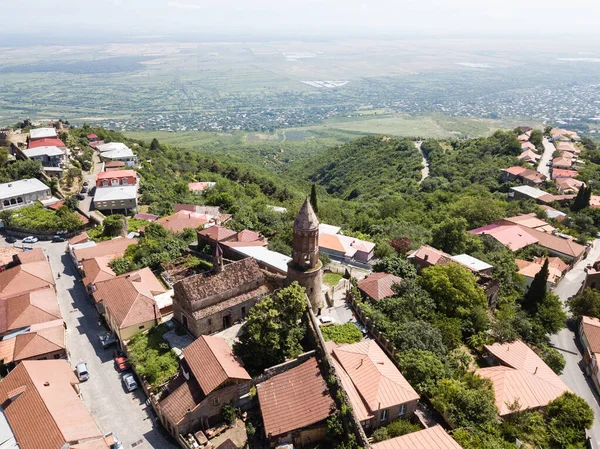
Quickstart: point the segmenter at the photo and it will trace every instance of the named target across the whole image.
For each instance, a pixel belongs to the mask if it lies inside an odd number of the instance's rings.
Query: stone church
[[[220,331],[245,318],[251,307],[272,291],[296,281],[305,288],[314,312],[323,307],[324,301],[322,290],[322,265],[318,257],[319,221],[308,199],[303,204],[294,222],[293,256],[288,265],[287,278],[264,272],[253,258],[249,258],[223,265],[221,248],[217,245],[215,255],[215,268],[210,275],[200,274],[183,279],[174,285],[173,311],[175,319],[186,327],[194,336],[207,335]]]

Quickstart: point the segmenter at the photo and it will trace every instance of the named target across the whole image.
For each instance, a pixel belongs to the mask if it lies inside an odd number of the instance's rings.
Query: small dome
[[[301,231],[311,231],[318,230],[319,225],[319,221],[312,207],[308,198],[304,202],[294,222],[294,230]]]

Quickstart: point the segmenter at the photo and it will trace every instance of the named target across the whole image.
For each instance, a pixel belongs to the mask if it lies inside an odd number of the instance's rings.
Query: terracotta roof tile
[[[98,173],[96,177],[97,180],[108,179],[127,177],[130,177],[137,178],[137,172],[134,170],[118,170],[120,171],[102,172]]]
[[[340,240],[338,235],[328,234],[321,234],[318,241],[319,247],[346,254],[346,249]]]
[[[191,191],[203,191],[212,186],[216,183],[213,182],[192,182],[188,183],[188,189]]]
[[[409,255],[409,258],[412,258],[427,262],[432,265],[435,265],[439,263],[447,263],[452,261],[450,255],[442,251],[432,247],[428,245],[424,245]]]
[[[16,259],[13,257],[23,252],[23,249],[12,246],[2,246],[0,249],[0,266],[4,267],[5,266],[11,263]]]
[[[34,262],[47,261],[47,259],[42,249],[40,248],[35,248],[27,251],[19,252],[15,257],[16,261],[21,264],[25,264]]]
[[[596,318],[584,316],[582,318],[582,325],[583,331],[590,347],[590,351],[593,353],[600,353],[600,320]]]
[[[279,435],[284,435],[293,430],[300,429],[324,420],[335,410],[335,405],[322,376],[315,358],[311,358],[305,362],[287,371],[272,377],[266,381],[256,386],[266,435],[270,437],[275,437]]]
[[[185,228],[195,229],[202,227],[208,223],[209,217],[204,214],[197,214],[193,212],[184,211],[182,210],[172,215],[158,219],[156,223],[173,232],[182,232]]]
[[[190,345],[183,350],[184,357],[203,392],[206,395],[215,390],[225,382],[231,379],[240,380],[250,380],[251,378],[239,360],[235,358],[231,349],[227,343],[223,338],[212,336],[201,336]]]
[[[435,426],[398,437],[390,439],[370,445],[372,449],[461,449],[461,447],[450,435],[449,436],[439,424]]]
[[[129,246],[137,244],[137,239],[119,238],[113,239],[97,243],[97,245],[89,247],[74,249],[75,259],[80,262],[85,259],[89,259],[97,257],[112,255],[116,257],[121,257]]]
[[[342,345],[333,350],[334,356],[350,378],[363,401],[371,413],[377,410],[418,400],[419,396],[388,357],[374,340],[369,340],[349,345]]]
[[[166,292],[166,290],[148,266],[142,269],[121,275],[118,277],[123,277],[130,280],[137,291],[142,294],[151,297]]]
[[[236,238],[237,242],[252,242],[257,241],[262,239],[262,235],[260,233],[246,229],[237,233]]]
[[[109,267],[108,263],[116,257],[113,254],[108,256],[102,256],[84,260],[81,262],[85,275],[83,279],[83,282],[86,287],[92,284],[109,279],[114,278],[116,275],[113,270]]]
[[[192,377],[186,381],[183,375],[180,375],[169,384],[168,389],[171,393],[159,402],[162,411],[166,415],[170,422],[177,424],[183,419],[188,410],[193,410],[205,397],[196,379]]]
[[[566,385],[561,388],[547,381],[542,377],[531,373],[523,369],[515,369],[503,366],[478,369],[475,373],[492,381],[497,407],[499,411],[499,415],[502,416],[513,413],[509,406],[517,401],[520,403],[520,410],[542,407],[546,406],[550,402],[569,390]]]
[[[235,290],[240,286],[253,283],[257,288],[264,283],[264,276],[255,260],[251,258],[247,258],[242,260],[225,265],[220,273],[214,274],[207,276],[200,274],[186,278],[174,284],[175,294],[183,297],[191,302],[203,299],[217,294],[221,294],[225,295],[226,292]]]
[[[34,262],[16,266],[0,273],[0,298],[6,298],[43,288],[50,287],[54,288],[54,280],[50,266],[47,260],[40,262]]]
[[[93,294],[94,300],[97,302],[103,301],[106,310],[115,320],[120,329],[140,324],[160,318],[160,313],[157,304],[153,299],[138,292],[131,281],[123,276],[96,283],[96,290]]]
[[[66,360],[45,360],[43,361],[23,361],[0,382],[0,401],[3,405],[5,415],[21,449],[56,449],[62,447],[68,442],[97,438],[102,438],[102,434],[72,386],[79,382]],[[9,393],[19,393],[11,402]]]
[[[0,326],[0,332],[18,329],[36,324],[62,319],[56,295],[54,288],[47,287],[18,295],[15,295],[9,298],[0,300],[0,311],[6,317]]]
[[[369,297],[377,301],[394,295],[395,293],[391,287],[395,284],[399,284],[402,280],[402,279],[394,275],[386,273],[374,273],[358,282],[358,288]]]
[[[57,320],[50,323],[45,323],[41,326],[34,326],[28,333],[20,334],[13,338],[15,342],[14,348],[13,361],[18,361],[39,356],[53,352],[66,349],[65,340],[65,328],[63,320]]]
[[[82,233],[75,236],[68,240],[68,244],[73,245],[89,241],[89,237],[87,233],[88,232],[82,232]]]
[[[525,231],[520,227],[516,225],[503,225],[494,224],[468,231],[473,234],[478,234],[480,235],[487,234],[492,236],[502,244],[506,246],[512,251],[516,251],[531,244],[538,243],[537,239],[529,233]]]
[[[533,237],[542,246],[548,249],[576,258],[580,257],[585,252],[586,247],[577,243],[573,240],[556,236],[552,234],[535,229],[527,228],[521,225],[517,225],[523,230]]]
[[[199,235],[207,237],[211,240],[218,242],[236,235],[236,232],[230,229],[223,226],[218,225],[214,225],[204,229],[198,232]]]

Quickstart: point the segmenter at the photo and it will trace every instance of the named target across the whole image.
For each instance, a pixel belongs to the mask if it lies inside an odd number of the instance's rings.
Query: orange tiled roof
[[[319,241],[318,243],[320,248],[325,248],[333,251],[340,252],[345,254],[346,250],[342,243],[337,235],[327,234],[321,234],[319,237]]]
[[[18,295],[15,295],[7,299],[0,300],[0,332],[18,329],[36,324],[62,319],[56,295],[54,288],[47,287]]]
[[[23,361],[0,382],[0,402],[3,406],[5,415],[21,449],[57,449],[70,442],[104,437],[72,386],[79,383],[72,369],[65,360],[44,360],[42,361]]]
[[[88,232],[82,232],[82,233],[75,236],[68,240],[68,244],[73,245],[89,241],[89,237],[87,233]]]
[[[138,244],[137,239],[130,239],[121,237],[97,243],[97,245],[84,248],[74,249],[75,259],[80,262],[85,259],[89,259],[102,256],[113,255],[116,257],[121,257],[130,245]]]
[[[372,449],[461,449],[461,447],[450,435],[449,436],[439,424],[432,427],[398,437],[390,439],[370,445]]]
[[[519,268],[519,274],[529,278],[534,278],[537,273],[543,268],[544,260],[540,263],[533,261],[533,262],[516,259],[517,264]],[[562,276],[562,272],[558,269],[549,265],[548,270],[549,271],[548,282],[549,282],[555,285]]]
[[[17,262],[21,264],[26,264],[34,262],[47,262],[47,258],[44,254],[43,250],[40,248],[36,248],[18,253],[15,257]]]
[[[540,245],[548,249],[564,254],[568,256],[577,258],[585,252],[586,247],[577,243],[573,240],[556,236],[552,234],[534,229],[526,228],[520,225],[517,225],[520,227],[537,240]]]
[[[108,263],[113,260],[116,256],[112,255],[108,255],[84,260],[81,262],[86,276],[83,278],[83,282],[86,287],[91,284],[113,278],[117,275],[113,271],[109,266]]]
[[[0,266],[4,267],[5,266],[11,263],[16,259],[13,258],[24,250],[13,246],[2,246],[0,249]]]
[[[153,299],[138,292],[130,280],[123,276],[96,283],[96,291],[92,294],[96,302],[103,301],[106,310],[114,319],[119,328],[122,329],[157,319],[161,317],[157,304]]]
[[[35,262],[16,266],[0,273],[0,298],[6,298],[42,288],[54,286],[54,281],[51,269],[49,264],[46,260],[42,262]]]
[[[386,273],[374,273],[358,282],[358,288],[369,297],[377,301],[394,295],[395,293],[392,289],[392,285],[400,283],[402,279],[394,275]]]
[[[236,232],[230,229],[223,226],[218,225],[214,225],[204,229],[198,232],[199,235],[208,237],[209,239],[217,242],[231,237],[237,234]]]
[[[196,229],[208,223],[208,217],[204,214],[199,214],[182,210],[172,215],[158,219],[156,223],[173,232],[181,232],[187,228]]]
[[[130,280],[135,289],[141,294],[151,297],[166,292],[166,290],[149,267],[145,267],[145,268],[118,276]]]
[[[361,422],[370,420],[373,416],[364,402],[354,384],[346,371],[342,367],[336,359],[332,357],[332,361],[337,373],[340,378],[342,386],[348,397],[353,409],[357,416],[359,421]],[[337,345],[333,344],[334,348]],[[332,343],[331,341],[326,343]]]
[[[409,258],[413,258],[421,260],[426,262],[432,265],[436,265],[439,263],[447,263],[452,262],[451,256],[443,251],[439,250],[428,245],[424,245],[409,255]]]
[[[600,353],[600,320],[596,318],[584,316],[582,318],[582,325],[583,331],[590,347],[590,351],[593,353]]]
[[[222,384],[230,379],[241,380],[250,380],[251,378],[239,360],[235,358],[231,349],[224,339],[216,336],[201,336],[183,350],[184,357],[202,390],[205,395],[219,388]]]
[[[519,175],[528,169],[524,168],[526,167],[518,166],[513,166],[502,170],[504,171],[511,174],[515,176]]]
[[[63,320],[56,320],[54,321],[32,326],[29,332],[18,335],[10,340],[15,340],[14,345],[13,361],[18,361],[41,356],[53,352],[66,349],[65,340],[65,328]]]
[[[409,402],[418,400],[419,396],[375,341],[369,340],[349,345],[342,345],[333,350],[333,355],[348,374],[360,396],[370,412]]]
[[[495,367],[483,368],[476,371],[479,376],[487,378],[492,381],[497,406],[500,416],[508,415],[514,412],[508,406],[518,401],[520,405],[520,410],[544,407],[550,402],[570,390],[565,386],[561,389],[553,383],[549,382],[542,377],[531,373],[523,369],[515,369],[504,366],[497,366]]]
[[[102,172],[98,173],[96,177],[97,180],[108,179],[128,177],[131,177],[136,178],[138,173],[134,170],[118,170],[120,171],[116,171]]]
[[[260,233],[246,229],[237,233],[236,240],[239,242],[252,242],[257,241],[262,239],[262,237]]]
[[[487,226],[469,231],[470,233],[482,235],[487,234],[493,237],[512,251],[516,251],[527,246],[539,242],[536,238],[517,225],[503,225],[493,224]]]
[[[274,437],[287,434],[288,432],[306,427],[324,420],[330,416],[335,409],[335,404],[330,395],[315,358],[311,358],[305,362],[280,374],[274,376],[256,386],[265,430],[267,437]]]

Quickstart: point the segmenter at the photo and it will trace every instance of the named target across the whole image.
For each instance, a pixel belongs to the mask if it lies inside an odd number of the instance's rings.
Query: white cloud
[[[172,8],[183,9],[204,9],[205,7],[198,5],[186,3],[182,3],[178,1],[170,1],[172,2],[168,2],[168,6]]]

